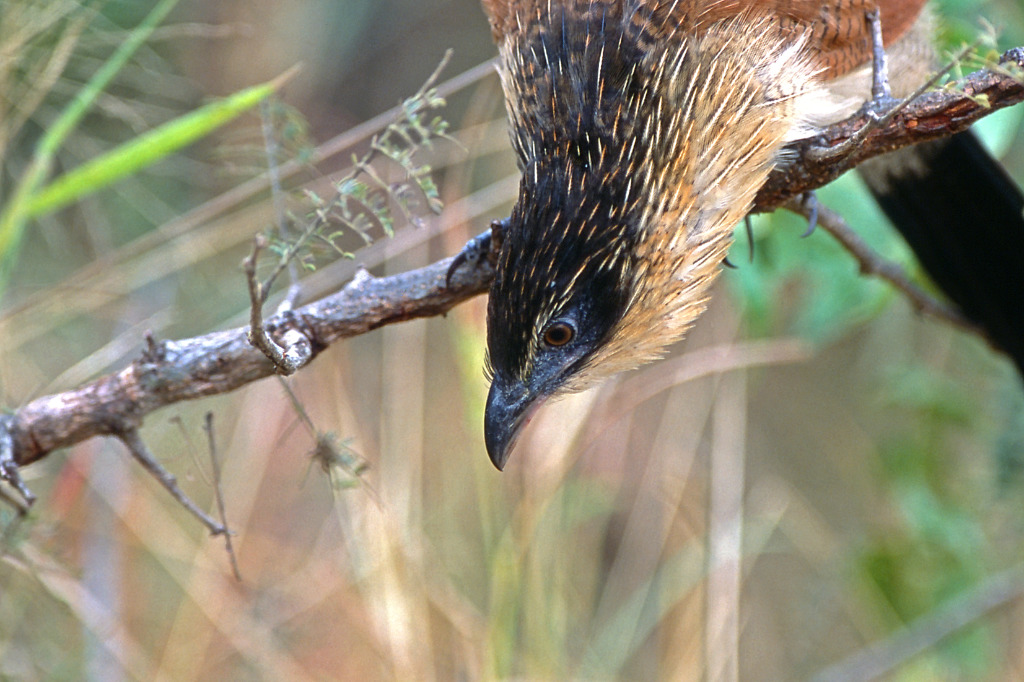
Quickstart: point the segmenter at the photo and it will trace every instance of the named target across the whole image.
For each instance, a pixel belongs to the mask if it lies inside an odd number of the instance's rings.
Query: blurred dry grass
[[[213,505],[201,423],[213,411],[226,499],[244,581],[233,581],[222,543],[212,539],[110,441],[93,440],[25,471],[41,502],[0,560],[0,677],[7,679],[398,679],[802,679],[880,639],[1022,558],[1022,400],[1018,378],[978,341],[914,316],[905,303],[857,280],[852,264],[790,228],[758,224],[758,264],[726,275],[709,313],[667,360],[546,408],[531,425],[504,475],[493,470],[482,448],[484,299],[462,306],[447,317],[389,327],[332,348],[290,382],[315,425],[344,439],[370,466],[360,481],[322,472],[310,457],[315,443],[276,381],[153,415],[143,435],[201,504]],[[266,197],[220,211],[191,211],[239,182],[221,175],[206,147],[37,227],[25,248],[0,323],[0,376],[8,405],[67,387],[128,362],[148,328],[161,338],[199,333],[243,320],[247,298],[239,263],[253,234],[274,221]],[[200,98],[266,79],[301,59],[307,66],[284,98],[309,118],[315,138],[327,140],[393,105],[418,87],[448,46],[456,49],[450,76],[488,59],[494,51],[476,0],[347,0],[343,2],[236,1],[182,4],[170,29],[118,84],[127,107],[148,124]],[[440,218],[359,252],[357,261],[379,271],[398,272],[454,252],[465,238],[508,210],[516,182],[496,79],[491,75],[452,95],[448,116],[463,147],[439,144],[432,156],[447,208]],[[1019,599],[961,635],[904,664],[895,680],[1024,678]],[[86,156],[135,120],[110,103],[71,150]],[[1009,44],[1024,43],[1024,9],[1010,0],[986,8],[1006,20]],[[1024,173],[1024,144],[1013,122],[1000,124],[1011,167]],[[343,261],[312,275],[312,292],[342,284],[354,266]],[[106,4],[110,32],[149,3]],[[828,260],[831,289],[808,276]],[[857,214],[847,184],[831,197]],[[979,12],[967,3],[948,4],[967,18]],[[345,164],[347,152],[323,164],[322,173]],[[18,154],[10,152],[4,170],[16,171]]]

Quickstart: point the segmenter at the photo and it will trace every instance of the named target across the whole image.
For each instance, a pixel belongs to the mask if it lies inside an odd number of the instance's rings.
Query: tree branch
[[[874,127],[871,114],[864,112],[828,127],[820,135],[790,145],[796,161],[776,168],[757,195],[753,212],[769,212],[781,206],[794,197],[821,187],[863,162],[878,155],[930,140],[948,137],[965,130],[978,120],[998,110],[1024,101],[1024,46],[1005,52],[996,68],[977,71],[943,89],[922,94],[899,110],[885,125]],[[866,127],[872,128],[863,140],[839,157],[829,152],[855,136]]]
[[[0,475],[18,488],[17,468],[38,460],[57,449],[70,446],[94,436],[134,433],[149,413],[176,402],[224,393],[276,373],[273,363],[247,340],[248,328],[237,328],[188,339],[159,342],[147,336],[147,346],[141,357],[119,372],[105,376],[72,390],[34,400],[0,419]],[[821,160],[821,151],[841,144],[869,122],[865,114],[829,127],[819,137],[795,145],[796,161],[776,171],[757,197],[755,211],[768,211],[828,182],[855,165],[881,153],[926,140],[953,135],[989,113],[1024,100],[1024,83],[1008,69],[987,69],[972,74],[957,84],[957,89],[924,94],[899,112],[889,123],[874,130],[845,157]],[[265,321],[265,330],[277,344],[288,347],[287,332],[298,333],[312,344],[310,361],[332,342],[397,322],[442,314],[457,304],[487,290],[494,273],[485,260],[479,266],[458,269],[447,288],[444,277],[452,259],[446,259],[420,269],[385,278],[375,278],[363,270],[338,293],[298,309],[277,314]],[[1019,48],[1004,55],[1004,60],[1024,69],[1024,49]]]
[[[147,336],[147,346],[141,357],[119,372],[108,375],[73,390],[35,399],[0,421],[0,436],[10,436],[11,460],[19,467],[34,462],[56,449],[70,446],[96,435],[121,435],[140,426],[148,413],[174,403],[228,392],[275,373],[273,363],[247,341],[247,328],[242,327],[183,340],[158,342]],[[444,287],[449,258],[420,269],[385,278],[375,278],[363,269],[339,292],[311,304],[266,319],[264,328],[273,336],[281,337],[290,331],[299,331],[313,342],[313,357],[333,342],[397,322],[443,314],[462,301],[484,292],[494,274],[488,265],[456,273],[450,288]]]

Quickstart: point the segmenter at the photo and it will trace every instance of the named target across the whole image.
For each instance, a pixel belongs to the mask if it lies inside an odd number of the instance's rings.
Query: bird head
[[[554,160],[561,168],[546,168],[525,175],[516,207],[503,229],[502,244],[488,306],[488,373],[492,376],[485,417],[485,441],[491,459],[499,469],[503,468],[518,432],[546,399],[584,387],[593,381],[591,369],[630,305],[632,269],[628,230],[621,229],[630,222],[609,197],[586,191],[586,170],[569,157]],[[589,210],[578,202],[595,204]],[[576,175],[575,183],[565,176]]]
[[[706,291],[718,271],[731,237],[729,229],[688,236],[678,216],[657,215],[658,226],[647,225],[653,218],[645,201],[629,201],[630,183],[617,181],[620,171],[593,172],[593,168],[578,162],[579,154],[567,154],[544,162],[545,168],[524,172],[519,199],[503,228],[502,242],[488,304],[487,371],[491,379],[485,414],[485,442],[491,461],[502,470],[520,431],[546,400],[586,389],[613,374],[636,367],[659,356],[667,345],[679,338],[705,308]],[[669,242],[688,242],[685,255],[669,253]]]

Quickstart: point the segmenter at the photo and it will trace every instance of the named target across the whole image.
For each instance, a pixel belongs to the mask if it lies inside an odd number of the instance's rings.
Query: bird
[[[466,249],[492,249],[495,272],[488,299],[486,372],[491,382],[485,410],[484,441],[492,464],[502,470],[523,427],[547,399],[586,389],[612,375],[657,359],[687,332],[707,306],[709,294],[731,243],[734,226],[750,212],[755,196],[773,169],[792,160],[786,146],[854,113],[871,95],[872,57],[881,47],[871,33],[880,27],[885,52],[894,65],[893,94],[907,94],[930,76],[934,61],[931,39],[935,24],[925,0],[481,0],[499,51],[498,67],[521,179],[511,214]],[[869,185],[940,289],[1024,370],[1024,266],[1011,260],[1024,258],[1024,201],[1019,190],[968,132],[884,156],[869,165]],[[470,258],[465,251],[451,264],[454,269]],[[956,184],[966,171],[973,179],[966,185]],[[976,212],[990,209],[992,221]]]

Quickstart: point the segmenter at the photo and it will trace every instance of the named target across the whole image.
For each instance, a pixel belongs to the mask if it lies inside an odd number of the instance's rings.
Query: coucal
[[[872,49],[870,11],[878,11],[896,95],[907,93],[926,79],[932,69],[931,20],[922,0],[482,0],[500,53],[500,74],[510,120],[511,139],[523,175],[511,217],[502,222],[487,315],[487,369],[492,381],[486,406],[485,441],[491,460],[501,470],[519,430],[546,398],[585,388],[610,375],[650,361],[685,333],[705,308],[709,290],[730,245],[734,227],[748,213],[757,192],[775,165],[787,163],[786,145],[853,113],[870,97]],[[1024,369],[1024,226],[1022,194],[968,133],[902,151],[869,164],[869,185],[939,287]]]

